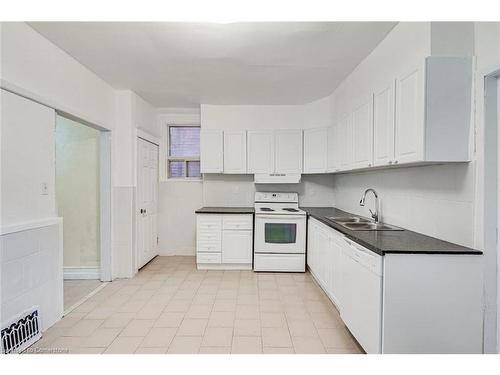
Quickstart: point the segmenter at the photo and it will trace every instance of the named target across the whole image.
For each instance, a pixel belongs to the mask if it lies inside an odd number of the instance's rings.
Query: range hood
[[[272,174],[261,173],[263,174],[254,174],[254,183],[263,184],[285,184],[300,183],[301,179],[301,173],[295,174],[270,173]]]

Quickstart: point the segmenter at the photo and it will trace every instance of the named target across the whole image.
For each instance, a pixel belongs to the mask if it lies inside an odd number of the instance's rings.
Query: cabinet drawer
[[[197,230],[220,230],[222,227],[222,219],[221,215],[199,214],[197,216]]]
[[[197,241],[197,252],[215,252],[220,253],[221,251],[221,243],[220,241],[216,242],[217,241],[212,242],[208,241]]]
[[[252,230],[253,226],[253,215],[224,215],[222,219],[222,226],[224,230]]]
[[[198,230],[197,233],[197,241],[218,242],[222,241],[221,240],[221,231],[219,230]]]
[[[220,264],[221,262],[221,254],[219,253],[197,253],[197,263],[205,263]]]

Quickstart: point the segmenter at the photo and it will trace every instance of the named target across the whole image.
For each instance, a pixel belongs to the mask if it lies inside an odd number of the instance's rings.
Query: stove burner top
[[[274,211],[274,209],[266,207],[263,207],[259,210],[263,211],[268,212]]]
[[[293,212],[298,212],[300,211],[294,208],[283,208],[284,211]]]

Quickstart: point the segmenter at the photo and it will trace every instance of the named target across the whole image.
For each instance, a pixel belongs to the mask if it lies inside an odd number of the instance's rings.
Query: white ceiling
[[[328,95],[374,48],[394,26],[395,22],[331,22],[233,23],[229,24],[201,23],[137,23],[35,22],[29,24],[35,29],[114,87],[133,90],[156,107],[195,107],[201,103],[214,104],[303,104]]]

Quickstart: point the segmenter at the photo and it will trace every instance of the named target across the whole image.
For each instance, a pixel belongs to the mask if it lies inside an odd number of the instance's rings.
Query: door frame
[[[138,145],[139,139],[144,140],[158,146],[158,176],[157,182],[159,186],[161,173],[160,170],[162,164],[160,160],[161,160],[161,138],[154,135],[137,127],[135,129],[134,155],[135,153],[134,164],[134,173],[135,189],[134,198],[134,213],[133,218],[134,222],[133,226],[135,229],[134,241],[133,260],[133,270],[134,274],[138,272],[139,267],[138,266],[138,238],[139,224],[137,218],[137,214],[139,209],[138,198],[137,200],[138,192],[138,176],[139,178],[138,169]]]
[[[88,126],[100,132],[99,145],[99,206],[100,210],[99,225],[100,244],[99,253],[99,279],[104,282],[112,281],[113,278],[112,259],[112,167],[111,140],[112,132],[106,129],[63,111],[55,109],[56,115],[66,118],[79,123],[83,126]]]
[[[483,108],[477,108],[485,111],[479,119],[484,121],[484,125],[482,137],[483,147],[482,154],[477,156],[481,164],[482,161],[482,170],[478,167],[479,183],[483,182],[483,186],[478,189],[479,198],[476,207],[482,213],[478,219],[480,228],[478,235],[482,241],[484,253],[484,320],[483,325],[484,353],[500,353],[500,274],[499,270],[500,250],[498,236],[500,221],[500,198],[499,194],[500,182],[500,161],[499,157],[500,135],[499,123],[500,109],[499,99],[500,93],[498,88],[500,77],[500,64],[489,68],[481,74],[479,84],[485,85],[480,90],[483,94]],[[479,175],[483,172],[483,178]]]

